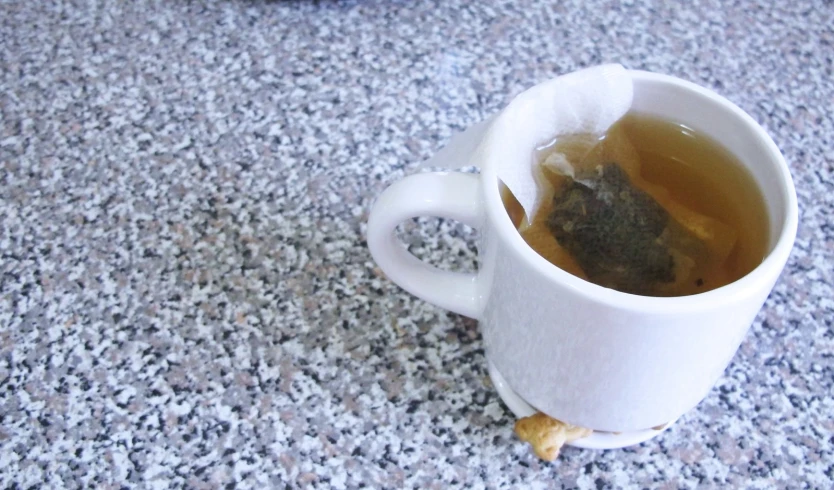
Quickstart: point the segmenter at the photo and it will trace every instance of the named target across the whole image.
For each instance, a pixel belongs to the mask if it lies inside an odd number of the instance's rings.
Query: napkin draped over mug
[[[581,70],[538,84],[515,97],[501,112],[453,137],[445,147],[424,163],[423,167],[458,168],[469,166],[481,167],[482,153],[498,155],[493,161],[500,162],[495,172],[519,201],[528,217],[534,216],[544,194],[541,183],[535,174],[535,150],[561,136],[576,134],[601,135],[628,111],[632,103],[633,91],[632,78],[620,64],[608,64]]]

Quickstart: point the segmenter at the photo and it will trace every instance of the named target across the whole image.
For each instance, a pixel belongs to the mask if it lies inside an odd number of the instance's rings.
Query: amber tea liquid
[[[763,197],[750,172],[726,149],[708,136],[675,122],[637,113],[629,113],[609,129],[602,138],[591,143],[603,162],[608,154],[617,155],[617,142],[626,139],[629,143],[629,158],[636,161],[637,174],[634,178],[679,205],[727,225],[735,233],[729,254],[674,287],[654,294],[658,296],[681,296],[701,293],[734,282],[750,272],[761,263],[766,253],[769,231],[769,222]],[[571,255],[554,238],[545,223],[552,207],[547,197],[532,222],[526,223],[522,207],[502,184],[502,197],[511,219],[529,245],[550,262],[572,274],[587,280],[587,276]],[[569,137],[556,142],[553,146],[541,149],[538,156],[542,160],[561,145],[568,147],[578,142]],[[544,170],[541,176],[559,185],[558,178]],[[587,145],[588,136],[580,136],[581,143]]]

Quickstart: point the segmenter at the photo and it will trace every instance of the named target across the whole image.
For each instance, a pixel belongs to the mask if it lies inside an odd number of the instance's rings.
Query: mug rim
[[[741,278],[731,283],[709,291],[686,296],[656,297],[631,294],[604,287],[570,274],[543,258],[526,243],[513,225],[500,198],[499,181],[495,172],[495,166],[485,163],[481,169],[481,182],[487,213],[487,218],[499,236],[509,245],[509,249],[534,270],[550,281],[558,283],[587,299],[627,311],[679,313],[683,311],[702,310],[705,306],[718,307],[735,302],[761,291],[763,287],[771,288],[777,277],[781,272],[793,247],[798,224],[798,204],[793,180],[783,155],[767,132],[748,114],[732,102],[711,90],[691,82],[676,77],[640,70],[627,70],[634,82],[658,82],[675,86],[706,98],[717,105],[731,117],[737,118],[751,131],[757,142],[769,155],[769,160],[778,174],[780,190],[784,197],[782,222],[775,225],[779,227],[778,238],[761,263]],[[764,199],[769,200],[762,189]]]

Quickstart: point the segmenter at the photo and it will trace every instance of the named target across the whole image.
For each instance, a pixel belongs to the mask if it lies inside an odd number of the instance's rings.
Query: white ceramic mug
[[[787,164],[771,138],[750,116],[726,99],[709,90],[673,77],[639,71],[630,71],[634,86],[633,110],[679,121],[714,138],[725,146],[749,169],[765,198],[770,224],[767,256],[757,268],[739,280],[721,288],[691,296],[665,298],[636,296],[601,287],[560,270],[533,251],[516,231],[502,203],[492,155],[484,152],[480,174],[440,172],[411,175],[388,187],[378,199],[369,217],[367,237],[371,254],[388,277],[409,292],[439,306],[479,320],[492,376],[500,394],[517,415],[526,415],[535,408],[558,419],[594,430],[625,433],[625,440],[591,440],[585,447],[617,447],[644,440],[654,434],[648,428],[667,425],[702,401],[727,366],[786,263],[795,238],[798,218],[796,195]],[[479,271],[471,274],[440,271],[410,255],[394,236],[396,225],[412,217],[429,215],[459,220],[479,230]]]

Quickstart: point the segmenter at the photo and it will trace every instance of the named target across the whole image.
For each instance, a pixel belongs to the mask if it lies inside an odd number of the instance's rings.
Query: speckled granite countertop
[[[275,487],[394,488],[502,487],[831,488],[834,475],[834,326],[834,260],[834,123],[829,112],[834,104],[834,5],[830,2],[699,2],[698,8],[637,2],[415,2],[15,2],[2,0],[0,9],[0,486],[255,488]],[[367,208],[384,186],[408,174],[451,135],[501,108],[514,93],[557,74],[608,61],[679,76],[712,87],[741,106],[769,129],[792,167],[800,200],[802,224],[790,263],[730,367],[708,398],[660,438],[630,449],[605,451],[567,449],[555,464],[539,463],[511,432],[512,418],[489,384],[478,325],[413,298],[385,279],[372,262],[363,239]],[[415,253],[450,268],[474,266],[474,251],[460,226],[427,219],[405,228],[404,236]]]

